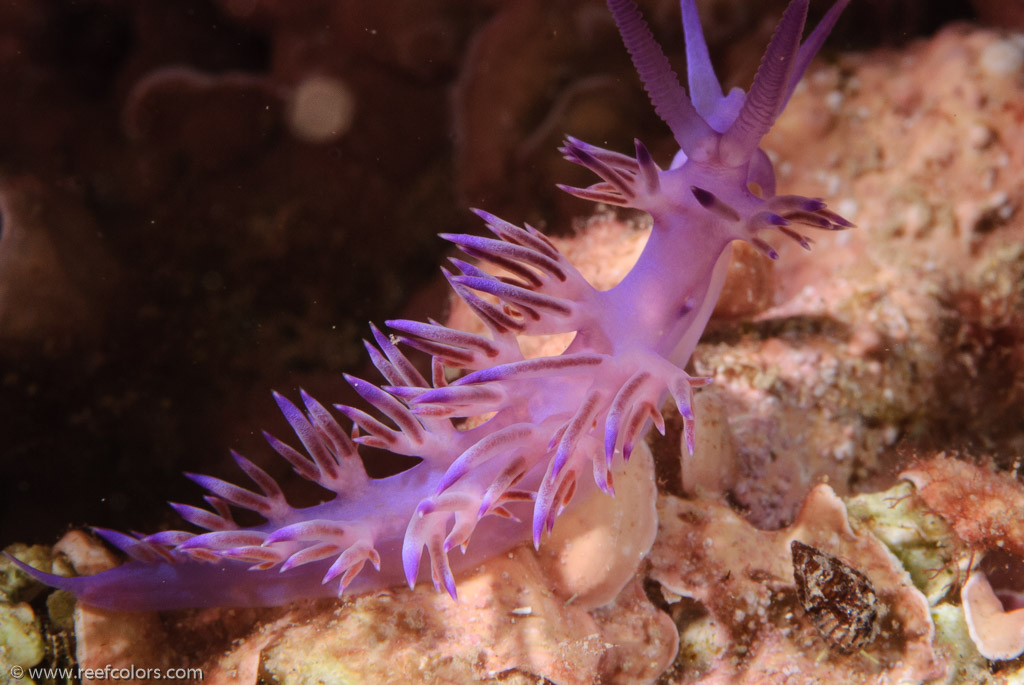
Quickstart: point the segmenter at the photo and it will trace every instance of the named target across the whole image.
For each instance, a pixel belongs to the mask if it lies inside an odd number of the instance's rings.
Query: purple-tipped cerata
[[[336,494],[330,501],[303,509],[289,505],[274,480],[251,460],[234,455],[252,485],[244,488],[209,476],[188,475],[206,491],[207,508],[172,505],[199,532],[165,531],[150,536],[96,531],[132,559],[120,567],[88,577],[63,578],[21,568],[91,605],[121,609],[271,605],[426,580],[456,596],[455,573],[529,538],[538,546],[579,490],[613,492],[612,467],[627,459],[650,425],[663,429],[660,406],[671,395],[684,421],[686,446],[694,448],[693,388],[709,381],[684,371],[722,288],[733,240],[747,240],[771,258],[779,256],[762,235],[774,231],[809,246],[799,227],[835,230],[851,226],[818,199],[776,194],[773,166],[759,145],[848,0],[839,0],[801,46],[808,0],[793,0],[779,24],[748,94],[737,88],[724,95],[710,63],[694,0],[681,0],[691,97],[679,82],[632,0],[607,1],[650,99],[682,149],[668,169],[660,168],[639,140],[631,157],[568,138],[562,150],[566,158],[593,171],[602,180],[587,188],[564,188],[582,198],[646,211],[654,218],[651,237],[634,269],[612,290],[596,291],[542,233],[477,210],[493,237],[443,234],[475,263],[454,259],[444,274],[454,291],[486,324],[488,336],[453,330],[436,322],[388,321],[389,335],[373,326],[366,347],[384,382],[345,377],[368,407],[336,406],[349,427],[340,425],[336,414],[302,391],[298,402],[274,395],[296,436],[298,447],[267,435],[270,446],[305,478]],[[358,452],[362,444],[421,459],[416,466],[389,478],[369,479]],[[518,336],[575,332],[572,344],[558,356],[524,359]],[[432,356],[429,380],[409,361],[401,345]],[[245,528],[232,518],[235,508],[258,513],[265,523]],[[464,428],[461,420],[491,417]]]

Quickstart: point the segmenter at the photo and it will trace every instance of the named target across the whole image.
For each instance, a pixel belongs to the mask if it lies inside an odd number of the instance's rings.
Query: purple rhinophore
[[[636,265],[619,284],[607,291],[596,291],[541,232],[477,211],[494,237],[442,235],[483,267],[456,258],[444,273],[453,289],[489,329],[489,337],[455,330],[433,322],[389,321],[390,335],[373,327],[366,348],[384,380],[380,385],[346,375],[346,380],[373,410],[336,406],[353,427],[344,429],[331,411],[302,391],[301,406],[274,394],[302,449],[267,435],[269,445],[305,478],[336,494],[332,500],[303,509],[290,506],[274,480],[251,460],[233,455],[255,490],[192,473],[188,477],[207,490],[207,509],[173,503],[181,518],[205,532],[168,531],[146,536],[97,529],[97,533],[132,559],[120,567],[91,576],[64,578],[21,567],[47,584],[73,592],[85,604],[116,609],[152,610],[190,607],[275,605],[426,580],[456,596],[455,574],[530,538],[536,546],[579,491],[613,493],[612,468],[629,455],[651,424],[663,430],[660,406],[671,395],[683,419],[687,448],[694,450],[693,388],[709,381],[684,371],[722,288],[733,240],[746,240],[773,259],[779,256],[761,234],[776,231],[809,248],[809,240],[794,225],[835,231],[852,225],[814,198],[775,194],[774,166],[759,146],[848,1],[839,0],[801,45],[808,0],[792,0],[777,28],[749,92],[736,89],[724,94],[711,66],[694,0],[682,0],[690,95],[682,87],[633,0],[607,2],[651,101],[681,149],[668,169],[660,168],[639,140],[631,157],[568,137],[561,149],[566,159],[592,170],[602,180],[587,188],[562,188],[580,198],[647,211],[653,218],[653,232]],[[359,454],[361,444],[421,459],[416,466],[388,478],[369,479]],[[572,332],[576,336],[562,355],[525,360],[517,336]],[[407,358],[398,345],[428,353],[433,359],[429,381]],[[233,520],[232,509],[256,511],[266,523],[244,528]],[[504,276],[491,275],[486,266],[500,267]],[[467,429],[460,419],[478,419]]]

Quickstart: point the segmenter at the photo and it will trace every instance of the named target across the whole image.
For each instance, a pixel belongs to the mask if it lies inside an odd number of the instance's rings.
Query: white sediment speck
[[[856,216],[859,209],[859,205],[857,201],[853,199],[847,198],[847,199],[840,200],[836,206],[836,210],[841,216],[854,223],[856,223]]]
[[[831,112],[838,112],[841,108],[845,99],[843,93],[838,90],[832,90],[825,96],[825,103]]]
[[[995,40],[982,50],[979,60],[979,64],[984,72],[991,76],[1004,77],[1016,74],[1024,70],[1024,46],[1014,40]]]

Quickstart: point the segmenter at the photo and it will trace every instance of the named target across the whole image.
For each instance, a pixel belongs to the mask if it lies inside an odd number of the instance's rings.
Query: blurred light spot
[[[341,81],[332,77],[317,74],[308,78],[298,85],[293,93],[289,108],[288,123],[292,135],[301,140],[312,143],[327,143],[339,138],[350,130],[354,118],[355,106],[355,98],[349,87]]]

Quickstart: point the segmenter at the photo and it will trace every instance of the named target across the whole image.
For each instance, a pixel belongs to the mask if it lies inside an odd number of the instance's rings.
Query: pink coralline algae
[[[536,228],[516,226],[478,210],[493,238],[454,233],[441,235],[478,263],[453,258],[444,274],[455,293],[485,324],[486,334],[464,332],[432,321],[388,320],[389,334],[373,326],[367,352],[385,380],[379,384],[349,376],[348,382],[370,408],[335,407],[353,426],[345,430],[328,408],[302,391],[299,403],[274,395],[304,450],[268,435],[268,443],[304,477],[336,495],[327,502],[304,508],[290,506],[276,482],[255,463],[237,454],[234,459],[260,492],[201,475],[188,476],[207,490],[208,509],[173,503],[181,518],[207,532],[171,530],[149,535],[96,531],[132,558],[127,564],[91,576],[63,578],[23,568],[48,584],[73,592],[84,604],[107,608],[141,610],[207,606],[268,606],[428,580],[456,597],[455,575],[530,538],[537,548],[573,500],[600,489],[614,508],[615,472],[627,462],[650,425],[664,429],[660,407],[670,394],[683,418],[686,447],[694,451],[693,389],[709,381],[684,370],[719,297],[728,269],[733,241],[744,240],[773,260],[779,256],[764,234],[777,231],[808,249],[810,241],[797,226],[834,231],[852,225],[816,198],[776,194],[774,166],[760,145],[849,0],[839,0],[801,43],[809,0],[793,0],[780,21],[749,92],[736,89],[724,94],[711,66],[694,0],[681,2],[687,53],[689,94],[683,89],[632,0],[608,0],[609,8],[656,111],[681,148],[669,168],[661,168],[639,140],[631,157],[567,137],[562,152],[567,159],[595,173],[602,180],[586,188],[562,187],[569,193],[593,201],[645,211],[654,219],[652,233],[636,264],[616,287],[598,291]],[[387,478],[369,479],[358,451],[362,445],[420,459],[414,467]],[[573,341],[558,354],[528,358],[519,337],[571,333]],[[232,508],[258,513],[266,522],[249,528],[235,522]],[[401,348],[425,352],[433,361],[424,376]]]
[[[971,551],[971,561],[980,560],[977,568],[972,568],[962,585],[960,595],[966,622],[972,640],[983,657],[994,661],[1015,659],[1024,653],[1024,565],[1021,561],[1024,556],[1024,495],[1018,482],[1008,474],[940,454],[920,461],[901,473],[901,477],[913,483],[926,506],[948,523],[955,534],[954,541]]]

